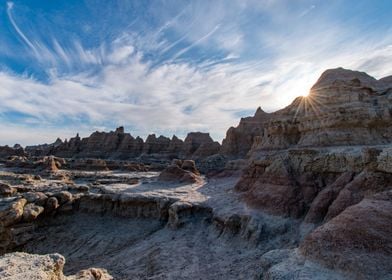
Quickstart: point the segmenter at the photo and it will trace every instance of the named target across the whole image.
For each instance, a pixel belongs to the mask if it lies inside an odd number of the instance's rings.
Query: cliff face
[[[264,135],[264,128],[266,124],[271,117],[271,114],[266,113],[259,107],[253,117],[247,117],[241,119],[239,124],[236,128],[232,127],[227,131],[226,136],[222,143],[221,153],[228,156],[233,157],[244,157],[248,153],[252,146],[256,138]]]
[[[88,137],[82,139],[77,135],[68,141],[63,142],[59,140],[52,144],[48,144],[26,147],[26,152],[35,156],[42,156],[53,155],[66,158],[87,158],[136,159],[140,158],[147,159],[155,158],[165,160],[175,158],[181,158],[196,159],[210,156],[219,152],[220,146],[219,142],[214,142],[208,133],[194,132],[188,133],[187,137],[183,141],[174,135],[171,139],[163,136],[158,137],[154,134],[149,135],[144,142],[140,137],[134,138],[131,134],[125,133],[123,127],[119,127],[115,131],[107,132],[94,132]]]
[[[238,127],[229,129],[222,147],[223,152],[235,157],[246,156],[249,164],[243,173],[235,188],[245,202],[253,208],[257,208],[274,215],[298,218],[303,222],[305,234],[315,228],[300,244],[298,249],[299,257],[314,261],[334,270],[340,270],[354,274],[356,279],[391,278],[392,272],[390,264],[392,260],[391,216],[392,166],[391,150],[392,142],[392,76],[377,80],[364,73],[339,68],[325,71],[311,89],[309,96],[297,98],[292,104],[281,110],[270,114],[264,114],[263,118],[256,122],[256,117],[243,119]],[[266,273],[268,279],[276,279],[272,276],[279,271],[280,275],[292,273],[294,280],[300,269],[303,269],[303,261],[299,268],[294,265],[296,257],[290,257],[284,262],[275,261]],[[281,270],[285,265],[295,268],[291,269]],[[238,147],[244,147],[240,153]]]
[[[338,68],[325,71],[311,89],[309,96],[305,97],[299,97],[287,107],[274,113],[264,113],[259,108],[254,117],[243,118],[237,128],[230,128],[222,145],[222,153],[230,156],[243,157],[252,149],[251,153],[262,150],[286,149],[292,147],[313,147],[359,145],[376,145],[390,143],[392,139],[392,83],[390,77],[377,80],[365,73]]]
[[[13,146],[15,147],[4,146],[0,146],[0,159],[3,158],[3,159],[7,158],[11,156],[25,156],[26,154],[23,148],[18,145]]]
[[[218,153],[220,148],[220,144],[218,142],[214,142],[212,138],[210,137],[209,133],[193,132],[188,134],[184,141],[184,143],[181,151],[182,157],[187,158],[204,158],[214,154]]]
[[[309,96],[297,98],[290,106],[269,115],[264,112],[257,123],[256,116],[250,119],[256,123],[245,128],[243,119],[237,129],[231,129],[230,136],[238,135],[223,141],[222,152],[240,146],[246,137],[254,136],[253,144],[247,155],[250,160],[250,164],[244,173],[236,188],[250,204],[264,209],[275,214],[299,217],[305,215],[308,222],[321,222],[337,215],[347,207],[359,202],[365,195],[389,189],[392,177],[386,159],[392,139],[392,84],[389,77],[377,80],[364,73],[339,68],[325,71],[311,90]],[[248,131],[259,131],[257,137]]]

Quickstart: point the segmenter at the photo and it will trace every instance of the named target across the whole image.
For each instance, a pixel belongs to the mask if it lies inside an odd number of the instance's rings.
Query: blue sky
[[[392,1],[334,0],[329,1],[255,0],[176,1],[162,0],[147,1],[59,0],[16,0],[0,1],[0,144],[31,144],[54,141],[56,137],[67,138],[79,132],[83,137],[96,130],[112,130],[121,124],[132,134],[144,137],[150,133],[184,136],[189,131],[208,131],[217,140],[222,140],[228,127],[236,125],[241,117],[252,115],[259,105],[266,111],[273,111],[289,104],[296,96],[305,95],[321,73],[328,68],[342,67],[364,71],[377,78],[392,74]]]

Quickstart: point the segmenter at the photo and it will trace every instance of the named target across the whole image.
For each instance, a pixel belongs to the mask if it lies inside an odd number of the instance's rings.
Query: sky
[[[288,106],[296,96],[305,95],[325,69],[340,67],[364,71],[378,79],[392,74],[392,0],[319,0],[217,0],[211,1],[141,0],[20,0],[6,1],[0,0],[0,145],[19,143],[25,145],[54,142],[57,137],[64,139],[76,135],[87,136],[94,131],[110,131],[121,125],[133,135],[145,137],[149,134],[184,137],[190,131],[209,132],[215,140],[221,141],[229,127],[237,125],[241,117],[253,115],[258,106],[269,112]]]

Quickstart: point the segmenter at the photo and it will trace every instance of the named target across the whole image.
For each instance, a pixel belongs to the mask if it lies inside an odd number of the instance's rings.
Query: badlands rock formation
[[[325,71],[306,97],[299,97],[290,106],[271,114],[264,114],[262,120],[255,126],[261,131],[254,139],[252,146],[247,153],[249,158],[249,164],[235,188],[249,205],[275,215],[288,216],[304,219],[304,227],[309,230],[322,224],[306,238],[299,251],[307,259],[321,263],[329,268],[341,270],[355,274],[354,278],[363,279],[387,279],[391,277],[392,239],[388,229],[392,227],[392,220],[388,212],[390,205],[389,193],[392,188],[391,158],[392,128],[392,85],[390,77],[377,80],[364,73],[339,68]],[[229,130],[227,140],[221,149],[228,151],[243,141],[236,133],[245,129],[249,123],[249,119],[245,124],[243,119],[238,128]]]
[[[298,97],[292,104],[281,110],[270,114],[263,112],[259,107],[254,117],[242,118],[237,128],[230,128],[222,145],[222,153],[233,156],[244,155],[251,151],[285,149],[292,147],[312,147],[390,144],[392,140],[391,110],[392,92],[391,78],[389,77],[377,80],[365,73],[338,68],[325,71],[310,91],[309,95],[305,97]]]
[[[164,181],[170,181],[174,183],[178,182],[183,183],[185,182],[190,183],[196,183],[202,181],[199,171],[196,168],[195,162],[192,160],[174,160],[171,165],[170,165],[163,170],[159,176],[159,180]]]
[[[253,117],[242,118],[239,124],[236,128],[232,127],[227,131],[226,136],[222,143],[221,153],[228,156],[236,158],[246,156],[253,144],[256,138],[263,134],[265,125],[263,124],[270,118],[270,114],[266,113],[259,107]]]
[[[306,237],[300,247],[300,251],[308,258],[316,260],[330,268],[352,271],[358,278],[381,279],[390,279],[392,276],[392,268],[391,264],[392,252],[392,229],[391,225],[392,217],[392,190],[363,198],[359,203],[345,209],[342,213],[316,229]]]
[[[26,148],[26,152],[30,155],[35,156],[44,156],[53,155],[65,158],[83,158],[112,159],[135,159],[140,161],[149,162],[164,160],[170,160],[174,158],[192,159],[203,158],[219,153],[220,148],[220,144],[212,139],[208,133],[194,132],[188,134],[184,141],[178,138],[174,135],[171,139],[164,136],[158,137],[154,134],[149,135],[144,143],[142,138],[138,137],[134,138],[130,133],[125,133],[123,127],[119,127],[113,132],[94,132],[89,137],[81,139],[78,135],[68,141],[62,142],[59,138],[55,143],[35,146],[30,146]]]
[[[0,168],[0,247],[2,254],[18,250],[41,255],[60,253],[66,257],[65,274],[74,274],[81,270],[92,275],[108,275],[102,269],[84,270],[92,267],[102,267],[117,279],[392,279],[392,76],[377,80],[364,73],[337,68],[325,71],[306,97],[298,97],[290,106],[273,113],[265,113],[259,107],[253,117],[243,118],[236,128],[230,128],[221,146],[205,133],[189,133],[185,140],[151,135],[144,141],[133,137],[121,128],[109,133],[96,132],[83,140],[78,136],[67,141],[27,148],[25,152],[6,147]],[[54,269],[52,256],[62,260],[58,255],[42,256],[11,253],[0,258],[0,274],[10,261],[24,259],[38,264],[37,275],[40,270],[42,260],[52,268],[44,270],[48,273],[61,274],[62,267]]]
[[[5,159],[12,156],[26,156],[26,154],[23,148],[18,145],[13,146],[15,147],[4,146],[0,146],[0,160]]]
[[[32,183],[24,183],[28,174],[14,173],[8,170],[0,172],[0,178],[11,184],[15,191],[11,197],[1,199],[0,215],[1,223],[1,236],[0,243],[3,253],[19,251],[42,255],[59,252],[67,258],[63,273],[80,275],[79,271],[94,267],[104,268],[116,279],[147,279],[156,277],[164,279],[192,279],[196,278],[215,279],[227,279],[228,275],[241,279],[251,279],[259,274],[258,259],[267,249],[295,244],[298,235],[296,227],[289,227],[293,222],[289,219],[272,219],[268,216],[251,215],[243,210],[243,203],[239,201],[236,194],[230,192],[235,178],[226,178],[214,179],[210,182],[199,181],[195,183],[167,182],[159,180],[156,174],[144,173],[140,184],[117,183],[120,177],[141,176],[140,173],[132,173],[97,171],[93,175],[89,172],[58,170],[66,173],[74,181],[66,183],[46,174]],[[10,271],[10,279],[16,279],[21,275],[40,275],[42,269],[40,265],[27,273],[24,266],[18,265],[22,260],[29,265],[31,261],[37,264],[43,259],[48,266],[45,270],[47,274],[60,273],[61,269],[54,269],[49,257],[14,253],[0,257],[0,271]],[[187,171],[196,172],[193,161],[185,161],[180,164]],[[7,264],[10,259],[19,270],[8,270]],[[102,175],[108,181],[104,184],[100,179]],[[91,183],[83,185],[86,179],[92,179]],[[240,263],[243,265],[233,267],[232,263]],[[42,279],[57,279],[44,276]],[[107,279],[98,277],[89,279]],[[108,180],[117,178],[112,183]]]
[[[325,71],[312,89],[308,97],[299,97],[289,106],[264,118],[258,125],[263,130],[254,140],[252,147],[248,152],[251,161],[235,189],[244,192],[244,197],[250,202],[276,214],[300,217],[309,211],[306,221],[317,222],[334,217],[347,207],[360,201],[365,195],[385,190],[390,187],[391,173],[383,166],[387,165],[390,148],[388,144],[392,143],[392,87],[387,78],[376,80],[364,73],[339,68]],[[228,147],[224,143],[222,150]]]

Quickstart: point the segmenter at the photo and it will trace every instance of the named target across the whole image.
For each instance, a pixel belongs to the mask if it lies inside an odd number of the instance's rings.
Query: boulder
[[[56,197],[49,197],[46,202],[45,211],[49,213],[53,212],[55,210],[59,207],[59,203]]]
[[[189,183],[198,183],[202,180],[199,175],[196,174],[190,171],[185,170],[180,167],[176,164],[171,164],[163,170],[160,174],[157,180],[170,182]]]
[[[18,252],[16,253],[11,253],[0,257],[0,278],[10,280],[30,279],[43,280],[64,280],[63,269],[65,262],[64,257],[58,254],[42,255],[33,255],[25,253]]]
[[[66,276],[63,274],[63,270],[65,262],[65,258],[61,255],[56,253],[56,254],[39,255],[17,252],[6,254],[0,257],[0,278],[10,280],[30,279],[39,280],[110,280],[114,279],[105,269],[95,268],[91,268],[83,270],[74,275]]]
[[[36,205],[32,203],[29,203],[25,205],[23,212],[23,220],[27,222],[30,222],[36,219],[40,214],[44,212],[44,207]]]
[[[18,222],[22,219],[24,206],[27,202],[26,199],[22,198],[13,198],[9,199],[4,199],[0,201],[0,226],[5,227],[14,224]]]
[[[73,198],[72,194],[70,192],[66,191],[63,191],[55,193],[53,195],[58,201],[60,205],[64,204],[68,202],[72,202]]]
[[[12,187],[8,184],[1,182],[0,183],[0,196],[7,197],[14,195],[17,191],[16,189]]]
[[[195,161],[191,160],[183,160],[181,166],[182,169],[188,171],[189,171],[197,175],[201,175],[200,174],[196,167]]]
[[[108,273],[106,269],[96,268],[91,268],[80,271],[76,275],[67,277],[67,280],[113,280],[114,278]]]

